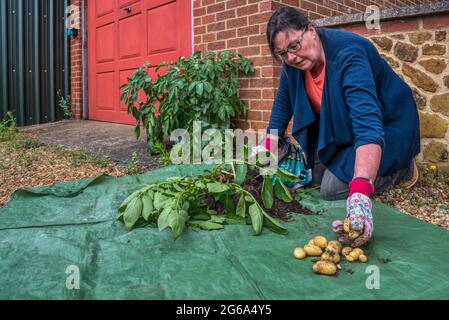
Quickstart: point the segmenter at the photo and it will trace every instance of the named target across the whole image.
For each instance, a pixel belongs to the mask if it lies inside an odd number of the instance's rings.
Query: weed
[[[134,175],[140,173],[141,169],[141,166],[136,152],[133,152],[131,158],[126,167],[126,173],[130,175]]]

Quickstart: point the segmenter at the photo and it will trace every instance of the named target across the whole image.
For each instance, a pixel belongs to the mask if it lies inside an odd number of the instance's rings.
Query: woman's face
[[[321,59],[321,49],[322,51],[321,43],[317,35],[316,28],[310,24],[306,31],[289,29],[277,34],[274,40],[275,52],[282,60],[284,62],[292,66],[302,70],[309,71],[315,67],[317,63],[319,63]]]

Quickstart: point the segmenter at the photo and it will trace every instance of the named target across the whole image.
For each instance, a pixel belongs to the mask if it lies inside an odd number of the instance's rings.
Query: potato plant
[[[247,175],[248,169],[252,167],[246,163],[234,160],[223,166],[219,165],[210,172],[200,176],[172,177],[161,183],[149,184],[128,196],[119,207],[119,220],[123,222],[129,231],[134,227],[150,224],[157,224],[160,231],[171,227],[173,239],[178,238],[186,227],[190,227],[208,230],[224,229],[224,225],[234,223],[251,224],[255,234],[259,235],[264,227],[276,233],[287,234],[287,229],[265,211],[263,207],[269,208],[273,203],[273,196],[289,203],[293,199],[289,191],[280,178],[286,181],[297,181],[297,177],[281,169],[277,169],[275,176],[265,175],[261,191],[263,204],[259,203],[251,193],[242,187]],[[225,215],[220,215],[204,201],[209,195],[225,207]],[[233,199],[238,199],[235,206]]]

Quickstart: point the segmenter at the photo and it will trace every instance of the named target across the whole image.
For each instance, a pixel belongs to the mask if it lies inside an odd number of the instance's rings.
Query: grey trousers
[[[345,199],[349,196],[349,185],[338,178],[328,169],[323,166],[319,161],[317,155],[315,155],[315,162],[312,171],[312,186],[316,186],[320,185],[320,194],[323,199],[331,201]],[[375,187],[375,194],[380,194],[389,186],[410,178],[412,174],[413,166],[413,161],[410,168],[402,169],[390,176],[377,177],[374,183]]]

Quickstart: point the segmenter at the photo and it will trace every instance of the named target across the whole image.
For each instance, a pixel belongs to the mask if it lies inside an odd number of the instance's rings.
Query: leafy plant
[[[159,155],[158,161],[161,166],[163,167],[171,165],[172,163],[170,156],[170,154],[164,144],[158,141],[158,142],[155,143],[155,149],[156,151]]]
[[[137,174],[140,172],[141,168],[141,166],[136,152],[133,152],[131,158],[126,167],[126,173],[129,174],[134,175],[132,174]]]
[[[61,93],[59,89],[57,93],[58,94],[59,102],[59,107],[63,110],[64,114],[64,117],[67,119],[72,119],[73,117],[73,115],[71,103],[71,96],[69,95],[64,96],[66,97],[61,96]]]
[[[123,91],[121,101],[127,104],[129,113],[136,119],[135,132],[137,138],[139,138],[142,124],[147,134],[147,148],[149,152],[155,151],[155,145],[157,141],[162,141],[164,136],[168,136],[174,129],[181,128],[191,131],[194,120],[201,121],[203,130],[208,128],[225,129],[230,127],[232,117],[241,116],[246,117],[248,109],[238,96],[239,82],[238,78],[239,72],[248,75],[254,72],[254,68],[249,60],[236,52],[224,51],[218,55],[212,52],[206,53],[203,59],[200,52],[196,52],[188,58],[181,57],[175,62],[163,62],[155,67],[156,73],[165,69],[165,74],[159,74],[155,80],[151,79],[145,69],[151,65],[145,64],[136,70],[126,83],[119,88]],[[146,95],[143,101],[138,98],[139,91]]]
[[[9,110],[6,114],[5,119],[1,120],[0,123],[0,132],[11,131],[16,131],[17,129],[16,120],[12,112],[10,111]]]
[[[210,230],[222,229],[224,225],[234,223],[251,224],[256,235],[260,234],[264,226],[275,233],[286,234],[287,230],[275,219],[268,214],[251,193],[242,187],[247,175],[248,168],[253,168],[246,163],[234,160],[225,166],[218,165],[213,171],[201,176],[193,177],[177,177],[169,178],[164,182],[148,185],[127,197],[119,207],[119,220],[123,222],[129,231],[134,227],[153,223],[158,225],[159,230],[163,230],[169,226],[172,230],[172,235],[174,239],[178,238],[186,226]],[[281,181],[279,177],[292,181],[298,181],[297,177],[281,169],[277,169],[276,176],[264,176],[262,191],[262,200],[266,208],[272,207],[273,197],[289,202],[293,200],[289,191]],[[206,199],[211,196],[223,205],[226,213],[221,216],[207,204]],[[233,199],[238,199],[236,206]]]

